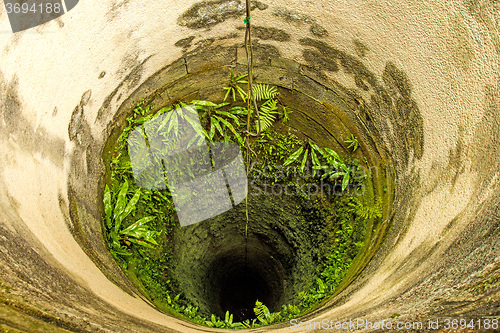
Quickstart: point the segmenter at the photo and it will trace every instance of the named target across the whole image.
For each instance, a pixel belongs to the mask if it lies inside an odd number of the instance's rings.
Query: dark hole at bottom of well
[[[240,269],[232,272],[221,279],[220,284],[220,306],[223,311],[229,311],[233,316],[233,321],[242,321],[256,318],[254,310],[256,299],[267,305],[271,297],[272,291],[264,278],[260,274],[250,267],[243,267]]]

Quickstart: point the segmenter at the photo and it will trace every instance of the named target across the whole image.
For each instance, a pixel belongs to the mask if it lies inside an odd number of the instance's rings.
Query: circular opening
[[[276,95],[262,102],[277,107],[276,113],[271,115],[264,136],[256,139],[252,148],[262,158],[252,172],[249,188],[256,192],[248,196],[248,205],[232,201],[233,208],[213,218],[180,228],[173,219],[164,220],[167,226],[159,234],[160,250],[154,251],[153,260],[141,261],[127,268],[129,275],[137,278],[141,290],[161,308],[167,308],[175,301],[174,310],[202,324],[206,324],[212,313],[223,320],[228,312],[232,314],[234,323],[257,318],[254,310],[257,300],[265,304],[270,312],[278,312],[290,306],[298,311],[286,313],[279,320],[295,317],[318,306],[320,301],[340,290],[360,272],[377,247],[372,245],[366,253],[371,237],[380,237],[384,232],[372,233],[382,216],[382,205],[386,205],[385,198],[378,201],[383,189],[385,170],[379,170],[375,180],[368,169],[374,157],[364,154],[365,144],[350,132],[342,134],[346,139],[344,144],[330,133],[324,135],[303,124],[305,110],[311,114],[325,112],[326,105],[303,101],[309,97],[283,87],[269,85],[269,92]],[[215,132],[214,142],[226,141],[226,136],[217,128],[213,130],[214,119],[224,118],[218,125],[222,127],[238,118],[232,126],[243,133],[242,125],[247,117],[240,114],[244,103],[224,105],[221,96],[203,100],[200,96],[170,99],[166,104],[157,93],[151,101],[144,100],[134,112],[138,126],[148,129],[152,124],[144,124],[158,116],[189,104],[197,106],[202,128],[208,132]],[[175,208],[168,192],[153,190],[144,192],[153,200],[162,203],[163,217],[172,215]],[[124,154],[116,154],[110,158],[112,167],[128,164],[126,148]],[[324,171],[322,179],[314,164],[335,162],[335,170]],[[132,172],[126,171],[132,188],[127,200],[131,200],[135,190]],[[138,249],[137,244],[125,237],[119,244]],[[292,167],[293,176],[283,174],[282,166]],[[180,120],[172,125],[162,127],[175,129],[183,124]],[[155,222],[149,225],[159,231],[163,225]],[[228,83],[224,82],[210,91],[221,90]],[[209,76],[203,76],[209,86],[214,85]],[[115,184],[114,195],[120,191],[119,184]],[[150,250],[140,249],[136,251],[140,255]],[[125,221],[124,228],[131,225],[134,221]],[[160,264],[165,268],[161,271],[153,266]],[[343,112],[338,109],[328,109],[329,112]],[[196,201],[190,201],[188,208],[192,208]],[[149,207],[142,207],[139,212],[146,212]],[[339,249],[340,257],[334,255],[335,249]],[[347,192],[358,192],[356,198]],[[128,131],[134,130],[133,124],[129,124]],[[231,110],[236,111],[231,117],[227,115]],[[237,145],[238,141],[235,136],[232,141]],[[182,79],[168,89],[174,88]],[[226,184],[230,193],[232,186]],[[302,106],[303,110],[294,109]]]
[[[233,314],[236,321],[243,321],[247,319],[255,318],[253,310],[256,300],[261,300],[266,304],[270,304],[271,292],[266,281],[258,272],[254,267],[243,266],[236,269],[232,272],[228,273],[218,282],[223,286],[219,295],[220,299],[220,307]]]
[[[217,314],[222,317],[228,311],[233,315],[235,321],[242,321],[255,318],[254,309],[257,300],[261,301],[271,309],[275,309],[283,295],[283,272],[280,270],[281,264],[269,254],[256,248],[246,248],[243,246],[238,249],[234,249],[218,256],[208,270],[213,273],[208,277],[208,283],[212,285],[213,292],[212,297],[212,303]]]

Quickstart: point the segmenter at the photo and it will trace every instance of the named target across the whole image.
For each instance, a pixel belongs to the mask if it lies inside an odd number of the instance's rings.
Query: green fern
[[[223,137],[225,142],[231,141],[231,135],[223,129],[228,129],[233,135],[238,142],[242,145],[244,144],[244,140],[238,132],[237,127],[241,125],[238,116],[245,114],[246,110],[245,108],[236,106],[226,111],[220,109],[230,104],[228,103],[216,104],[208,101],[198,100],[190,101],[197,109],[208,113],[210,127],[209,131],[203,131],[205,138],[213,142],[216,131]],[[230,121],[231,121],[235,124],[233,125]]]
[[[276,321],[279,317],[281,312],[277,312],[271,313],[267,306],[265,305],[261,302],[257,300],[255,304],[254,312],[257,317],[257,318],[261,324],[265,325],[269,325]]]
[[[381,204],[378,200],[372,205],[367,205],[363,203],[357,199],[353,200],[355,201],[349,203],[350,209],[350,211],[356,213],[356,214],[364,219],[381,218],[382,216],[382,208]]]
[[[210,320],[205,320],[204,322],[206,326],[214,328],[240,329],[245,328],[250,328],[255,326],[255,320],[251,322],[248,320],[244,322],[234,322],[233,319],[233,315],[228,312],[230,311],[226,311],[224,320],[222,320],[214,315],[215,314],[212,314]]]
[[[276,119],[276,115],[278,114],[277,109],[277,101],[270,99],[261,105],[259,114],[260,116],[261,127],[261,131],[265,131],[272,126]],[[258,119],[254,122],[256,123],[256,127],[258,128]]]
[[[351,135],[348,139],[344,140],[345,143],[349,143],[348,149],[349,148],[353,148],[353,152],[355,152],[359,145],[359,143],[356,137],[352,134]]]
[[[282,305],[281,316],[283,318],[287,319],[291,319],[297,317],[301,312],[300,306],[289,304],[287,305]]]
[[[283,105],[282,112],[282,122],[284,123],[290,120],[289,115],[293,112],[290,107],[284,106]]]
[[[228,98],[231,93],[234,102],[235,100],[236,102],[236,94],[237,92],[244,102],[246,101],[247,95],[245,91],[238,85],[241,84],[246,84],[249,82],[245,80],[242,80],[249,75],[245,74],[241,76],[237,77],[235,76],[233,72],[231,72],[230,82],[228,87],[224,87],[223,89],[226,90],[226,95],[225,93],[224,102]]]
[[[155,217],[150,216],[139,219],[124,229],[122,221],[134,211],[139,200],[141,193],[140,189],[137,189],[130,200],[127,197],[129,190],[129,185],[126,179],[121,186],[118,194],[115,196],[107,185],[105,187],[103,202],[105,211],[104,224],[106,228],[111,253],[115,255],[122,255],[126,256],[131,255],[130,248],[131,243],[154,249],[154,245],[158,245],[155,239],[161,233],[151,229],[148,223],[155,219]]]
[[[267,100],[272,99],[273,99],[280,94],[279,93],[276,88],[277,87],[271,86],[267,84],[257,84],[253,85],[253,93],[256,100],[257,101]]]
[[[301,147],[296,151],[288,157],[284,164],[286,166],[295,162],[301,160],[300,167],[301,172],[304,172],[305,167],[309,156],[310,156],[312,162],[313,170],[315,176],[317,169],[325,168],[321,164],[318,156],[322,156],[325,154],[324,150],[320,148],[315,144],[311,142],[306,142],[304,146]],[[302,155],[302,159],[298,158]]]

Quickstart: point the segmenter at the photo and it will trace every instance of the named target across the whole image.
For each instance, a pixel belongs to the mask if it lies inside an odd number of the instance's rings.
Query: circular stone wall
[[[321,245],[326,236],[320,234],[321,222],[317,216],[308,217],[297,195],[281,194],[282,199],[261,194],[266,190],[259,189],[250,193],[248,202],[250,215],[248,245],[245,235],[245,204],[238,205],[230,211],[196,225],[176,230],[172,238],[173,259],[168,274],[190,304],[196,304],[201,313],[223,317],[226,309],[231,309],[236,322],[247,319],[252,310],[256,298],[268,305],[272,311],[281,311],[281,305],[295,303],[301,291],[307,291],[316,280],[317,258],[323,257]],[[278,87],[280,102],[294,109],[286,125],[279,124],[277,130],[310,139],[322,146],[335,149],[340,155],[353,155],[364,163],[361,169],[368,179],[356,193],[381,203],[383,219],[368,219],[365,245],[352,266],[341,288],[336,288],[336,294],[362,271],[377,249],[387,230],[393,196],[393,170],[377,142],[379,133],[368,130],[358,115],[363,111],[342,86],[334,84],[318,69],[281,57],[275,48],[256,45],[253,54],[260,61],[255,64],[254,71],[257,81]],[[132,95],[120,106],[112,122],[113,128],[104,148],[103,160],[108,169],[115,148],[137,101],[142,101],[142,109],[152,109],[147,113],[153,113],[178,101],[207,100],[222,104],[231,73],[238,76],[248,68],[240,63],[246,55],[234,40],[226,38],[221,43],[214,42],[202,50],[194,50],[157,72],[136,89]],[[248,275],[262,282],[254,285],[251,278],[238,282],[239,293],[235,293],[235,284],[224,288],[224,282]],[[357,132],[360,147],[354,155],[345,140]],[[75,211],[84,210],[85,194],[75,192]],[[92,224],[84,215],[76,215],[75,223],[83,225]],[[342,189],[322,189],[326,193],[340,193]],[[240,316],[237,304],[245,308],[245,315]],[[102,175],[97,173],[95,183],[102,181]],[[259,294],[257,285],[269,291]],[[249,188],[254,188],[253,180],[249,178]],[[323,77],[320,83],[310,78]],[[92,239],[92,235],[81,235],[82,238]],[[306,82],[309,90],[299,82]],[[362,135],[358,126],[365,129]],[[78,179],[79,173],[71,176]],[[139,284],[139,289],[146,287]]]
[[[345,290],[302,321],[365,319],[371,321],[423,321],[445,317],[472,318],[499,317],[500,245],[498,162],[500,92],[499,67],[499,4],[494,1],[347,3],[277,1],[271,3],[253,2],[256,81],[277,85],[286,103],[297,107],[290,125],[301,130],[318,143],[345,153],[344,139],[353,133],[361,143],[359,154],[372,166],[373,193],[385,197],[386,209],[382,223],[373,227],[372,243],[344,283]],[[63,17],[24,32],[2,35],[0,42],[0,147],[0,326],[26,331],[194,332],[207,329],[162,314],[138,293],[109,255],[101,234],[102,192],[107,139],[115,137],[134,104],[146,97],[155,96],[152,102],[159,107],[181,98],[221,99],[219,87],[227,82],[229,72],[245,69],[242,22],[244,13],[242,4],[234,0],[204,2],[145,3],[137,1],[103,1],[96,5],[84,1]],[[210,285],[206,298],[229,301],[220,285],[227,283],[218,271],[232,272],[221,259],[238,255],[237,243],[216,255],[201,277]],[[257,288],[269,289],[270,302],[278,303],[288,296],[278,293],[286,268],[271,262],[252,272]],[[263,328],[267,331],[288,331],[289,323]],[[9,31],[6,14],[0,11],[1,31]],[[252,258],[259,262],[263,255],[257,250]]]

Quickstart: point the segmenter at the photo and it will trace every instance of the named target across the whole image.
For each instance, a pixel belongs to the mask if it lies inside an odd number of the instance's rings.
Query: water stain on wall
[[[246,10],[245,3],[239,0],[216,0],[214,1],[203,1],[195,4],[180,16],[177,21],[178,24],[193,29],[198,29],[209,28],[223,22],[228,19],[241,17],[241,16],[245,15]],[[252,0],[250,3],[251,10],[257,9],[264,10],[268,8],[268,5],[259,1]]]
[[[288,9],[283,7],[276,7],[274,10],[273,15],[281,18],[285,21],[289,23],[301,24],[304,23],[312,24],[315,20],[314,18],[306,14],[301,13],[294,11]]]
[[[252,32],[254,36],[263,40],[273,40],[283,42],[289,41],[291,38],[290,34],[289,34],[285,31],[277,28],[269,27],[257,26],[253,26],[252,28]]]
[[[469,13],[476,21],[486,28],[493,43],[494,43],[497,53],[500,54],[500,37],[499,33],[500,11],[500,1],[496,0],[462,0]]]
[[[355,49],[356,54],[360,57],[365,57],[370,50],[363,42],[357,39],[354,39],[353,42]]]
[[[126,90],[131,89],[139,84],[142,74],[144,70],[144,64],[152,57],[149,56],[137,64],[135,61],[129,62],[136,65],[130,69],[124,78],[112,92],[111,94],[106,97],[102,105],[97,114],[96,121],[101,120],[103,116],[106,109],[110,106],[112,101],[121,90]],[[136,57],[134,59],[138,60]]]
[[[110,7],[106,15],[107,16],[109,21],[112,21],[116,19],[122,9],[126,8],[130,0],[123,0],[121,1],[119,0],[114,2]]]
[[[184,38],[177,41],[174,45],[178,47],[184,48],[188,48],[192,45],[191,44],[195,38],[195,36],[190,36],[185,38]]]
[[[498,163],[498,156],[500,152],[500,81],[496,86],[490,85],[485,88],[485,110],[481,121],[476,127],[473,140],[471,146],[474,152],[472,160],[474,169],[478,171],[479,175],[483,181],[478,183],[483,185],[490,180],[492,176],[500,171],[500,167]]]
[[[6,141],[12,140],[23,150],[33,155],[39,153],[44,157],[48,158],[55,164],[62,167],[65,148],[65,143],[62,139],[52,136],[44,128],[38,128],[35,130],[34,126],[29,122],[23,114],[23,105],[21,97],[18,90],[19,83],[16,77],[9,81],[5,80],[4,76],[0,72],[0,91],[4,92],[0,97],[0,138]]]
[[[355,92],[350,92],[358,97],[354,99],[359,101],[359,105],[368,122],[376,119],[378,130],[385,135],[392,133],[393,138],[386,137],[386,142],[393,152],[397,151],[402,153],[399,160],[406,166],[412,153],[418,160],[423,156],[423,120],[416,102],[411,95],[412,88],[408,76],[391,62],[387,63],[382,76],[383,86],[377,78],[376,74],[370,71],[360,60],[344,51],[331,46],[324,42],[309,38],[303,38],[298,42],[307,47],[313,47],[313,49],[307,48],[303,49],[303,56],[308,65],[319,70],[335,73],[341,68],[346,73],[352,76],[357,87],[364,91],[371,92],[371,101],[367,103]]]
[[[84,107],[88,102],[90,98],[91,94],[91,90],[89,90],[83,94],[80,102],[75,108],[72,114],[68,127],[68,133],[70,140],[76,140],[77,136],[80,129],[84,114]]]
[[[474,50],[470,43],[472,36],[470,35],[466,24],[464,24],[464,18],[456,16],[451,22],[451,31],[452,37],[448,43],[448,47],[453,57],[456,66],[466,71],[469,69],[471,62],[475,59]]]

